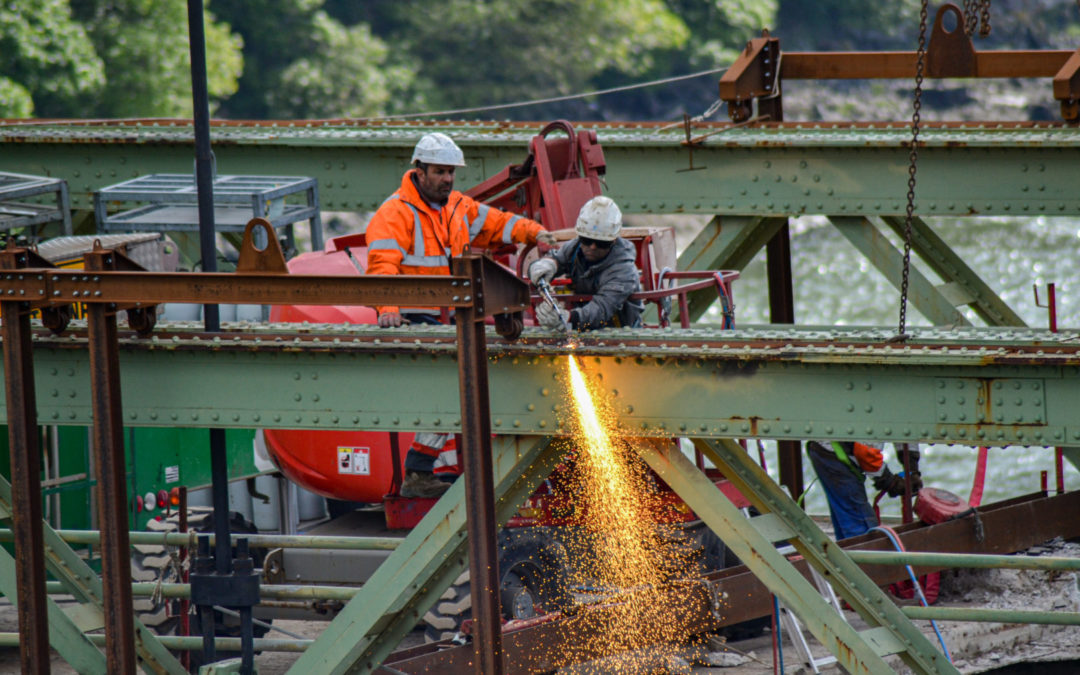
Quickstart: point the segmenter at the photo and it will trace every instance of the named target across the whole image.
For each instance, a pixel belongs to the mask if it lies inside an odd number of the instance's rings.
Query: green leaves
[[[0,54],[4,55],[0,69],[0,115],[18,117],[57,115],[77,104],[79,97],[102,86],[104,82],[103,62],[90,46],[85,29],[72,19],[71,9],[67,0],[30,0],[25,2],[0,4]]]

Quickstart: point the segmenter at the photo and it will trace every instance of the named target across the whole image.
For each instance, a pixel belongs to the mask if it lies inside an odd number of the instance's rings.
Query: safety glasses
[[[587,246],[591,246],[603,250],[607,250],[611,248],[614,242],[612,241],[608,241],[592,239],[585,237],[579,237],[579,244],[584,247]]]

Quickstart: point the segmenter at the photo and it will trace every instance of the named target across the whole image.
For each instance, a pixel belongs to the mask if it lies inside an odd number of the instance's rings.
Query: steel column
[[[19,644],[23,673],[49,673],[49,639],[45,585],[46,578],[42,529],[40,438],[36,417],[36,401],[29,311],[21,302],[1,302],[0,306],[3,343],[8,430],[13,491],[12,518],[16,541],[17,602],[20,632],[26,639]],[[11,268],[9,257],[18,254],[9,252],[4,255],[4,267]]]
[[[107,645],[106,651],[110,673],[133,675],[136,671],[133,621],[128,512],[128,492],[126,484],[125,458],[116,317],[114,310],[100,303],[87,306],[87,325],[89,340],[89,358],[94,420],[92,432],[92,446],[97,470],[98,516],[101,529],[103,596],[106,625]]]
[[[769,286],[770,324],[795,324],[789,226],[785,218],[784,223],[766,246],[767,256],[767,271]],[[804,490],[801,441],[789,440],[777,441],[778,449],[779,475],[780,483],[788,488],[792,498],[798,500]]]
[[[483,311],[477,312],[471,306],[457,309],[456,317],[458,344],[459,386],[461,406],[463,446],[461,453],[464,474],[468,535],[470,546],[470,574],[477,675],[500,675],[505,671],[501,642],[501,620],[498,574],[498,555],[491,446],[491,431],[486,342]],[[466,256],[452,260],[454,275],[470,278],[474,292],[481,292],[482,280],[479,257]],[[469,293],[467,285],[462,292]]]

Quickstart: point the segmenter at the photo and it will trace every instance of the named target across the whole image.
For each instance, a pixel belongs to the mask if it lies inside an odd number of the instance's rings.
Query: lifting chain
[[[913,218],[918,154],[918,139],[920,127],[921,98],[926,56],[926,40],[928,9],[928,0],[921,0],[920,21],[912,120],[912,138],[909,157],[909,172],[904,237],[904,248],[898,332],[896,337],[899,341],[906,339],[906,316],[912,243],[912,222]]]
[[[991,0],[965,0],[963,12],[965,23],[964,27],[965,33],[969,36],[974,36],[976,27],[979,27],[978,35],[981,37],[988,37],[991,31],[990,14]],[[1077,0],[1079,5],[1080,0]]]

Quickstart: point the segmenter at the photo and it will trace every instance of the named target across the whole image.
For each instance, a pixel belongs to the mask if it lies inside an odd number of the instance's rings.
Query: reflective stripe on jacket
[[[471,246],[478,248],[494,248],[513,243],[533,244],[542,227],[539,223],[483,204],[455,190],[450,193],[447,203],[436,211],[421,197],[413,180],[414,168],[403,175],[400,188],[381,205],[367,227],[368,259],[367,274],[380,275],[409,274],[449,275],[449,257],[459,256]],[[392,306],[376,307],[379,314],[399,312],[400,308]],[[412,309],[436,313],[439,308],[420,307]]]

